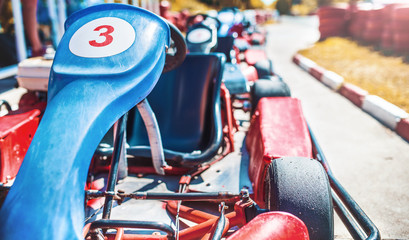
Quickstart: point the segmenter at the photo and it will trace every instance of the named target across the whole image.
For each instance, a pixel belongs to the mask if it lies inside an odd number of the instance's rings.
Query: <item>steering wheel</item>
[[[166,20],[170,28],[171,38],[171,45],[167,50],[166,58],[164,67],[163,72],[167,72],[174,69],[183,63],[184,60],[186,56],[187,49],[186,42],[184,37],[177,27],[168,21]]]

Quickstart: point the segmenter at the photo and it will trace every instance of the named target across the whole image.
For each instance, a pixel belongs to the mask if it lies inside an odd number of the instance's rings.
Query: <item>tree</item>
[[[286,15],[290,14],[291,8],[292,5],[291,0],[278,0],[276,4],[276,8],[280,15]]]

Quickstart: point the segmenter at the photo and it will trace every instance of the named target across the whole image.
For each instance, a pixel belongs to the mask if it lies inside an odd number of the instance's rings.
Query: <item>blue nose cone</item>
[[[74,13],[66,22],[66,32],[58,47],[52,68],[49,85],[47,108],[13,185],[0,211],[0,239],[83,239],[82,232],[84,221],[84,188],[91,158],[99,142],[114,122],[149,94],[155,85],[163,69],[165,60],[165,50],[169,43],[169,27],[161,18],[145,10],[130,6],[118,4],[103,4]]]

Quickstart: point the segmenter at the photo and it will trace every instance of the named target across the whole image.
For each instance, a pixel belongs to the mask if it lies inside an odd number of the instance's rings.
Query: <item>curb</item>
[[[343,83],[343,84],[339,90],[339,93],[348,99],[356,105],[356,106],[361,107],[362,107],[365,97],[366,96],[368,95],[368,92],[352,84],[347,83]]]
[[[369,95],[367,91],[360,88],[352,84],[344,82],[344,78],[341,76],[331,71],[326,70],[311,60],[297,53],[293,58],[293,62],[309,73],[315,78],[323,83],[349,100],[364,111],[368,113],[385,125],[395,131],[396,133],[407,141],[409,141],[409,114],[395,105],[375,95]]]

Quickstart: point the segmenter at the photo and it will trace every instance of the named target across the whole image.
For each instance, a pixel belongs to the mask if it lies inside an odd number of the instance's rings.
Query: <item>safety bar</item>
[[[125,114],[116,122],[115,127],[116,129],[114,139],[114,148],[111,161],[111,167],[109,173],[107,185],[107,191],[111,192],[115,191],[115,186],[117,181],[118,175],[118,167],[122,152],[124,149],[122,145],[124,144],[124,136],[126,129],[127,118],[127,114]],[[103,219],[109,219],[110,217],[112,207],[114,199],[113,196],[107,196],[105,199],[103,214]]]
[[[102,229],[126,228],[136,228],[151,229],[155,229],[160,230],[167,233],[168,235],[168,239],[174,239],[174,231],[171,226],[168,225],[164,223],[158,222],[139,221],[121,220],[113,220],[101,219],[95,221],[91,223],[90,230],[99,228]]]
[[[116,193],[112,191],[103,192],[99,191],[87,190],[86,195],[88,199],[103,197],[110,197],[117,200],[128,198],[143,200],[170,200],[193,201],[223,201],[232,200],[241,196],[239,194],[235,194],[228,192],[221,192],[199,193],[171,193],[149,192],[121,193],[121,192]]]
[[[335,209],[338,214],[353,238],[356,239],[376,240],[381,239],[380,233],[375,225],[345,189],[340,183],[334,176],[319,144],[309,125],[308,126],[310,135],[313,145],[313,151],[316,155],[317,159],[323,166],[327,173],[331,187],[333,191],[333,201]],[[361,229],[362,229],[365,233],[364,235]],[[336,196],[334,192],[337,194]]]

